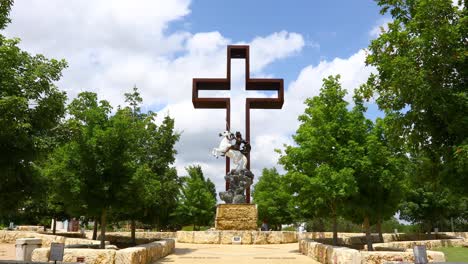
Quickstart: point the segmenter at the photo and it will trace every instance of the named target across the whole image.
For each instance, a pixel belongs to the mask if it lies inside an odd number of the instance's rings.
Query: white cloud
[[[145,0],[135,2],[123,1],[92,1],[30,0],[15,2],[12,12],[13,23],[5,30],[8,37],[21,36],[23,48],[33,53],[42,53],[48,57],[64,58],[69,62],[69,66],[58,86],[66,90],[72,99],[81,91],[96,91],[102,99],[107,99],[114,105],[123,104],[123,93],[128,91],[136,84],[145,100],[145,109],[156,105],[160,106],[159,119],[168,114],[175,118],[176,129],[183,133],[177,145],[178,152],[176,166],[181,176],[186,174],[184,167],[193,164],[201,164],[205,174],[216,184],[218,192],[224,189],[224,160],[210,156],[210,150],[219,144],[218,132],[224,129],[225,112],[221,110],[194,109],[191,100],[192,78],[221,77],[226,76],[226,44],[250,44],[252,76],[281,78],[265,71],[266,67],[280,60],[299,54],[306,45],[303,36],[297,33],[282,31],[235,43],[220,32],[190,32],[185,30],[173,32],[167,31],[171,22],[183,19],[190,12],[188,0],[159,1]],[[365,54],[362,50],[347,58],[338,58],[305,67],[287,89],[283,110],[251,110],[252,136],[252,168],[257,180],[263,168],[276,166],[278,156],[273,150],[285,144],[292,144],[291,136],[298,127],[297,116],[304,111],[303,101],[308,97],[318,95],[322,80],[329,75],[341,74],[343,87],[349,91],[348,100],[352,97],[352,90],[365,81],[372,69],[366,68],[364,62]],[[257,92],[247,92],[243,90],[243,61],[235,60],[232,67],[233,89],[229,94],[232,98],[232,130],[243,130],[244,102],[246,96],[266,96]]]
[[[365,62],[366,53],[365,50],[361,50],[346,59],[336,58],[331,61],[322,61],[316,66],[309,65],[302,70],[296,80],[292,82],[288,91],[287,96],[289,96],[290,101],[297,103],[298,99],[303,101],[308,97],[312,97],[319,94],[323,79],[331,75],[340,74],[342,87],[347,90],[347,94],[345,98],[348,102],[352,102],[352,98],[354,94],[354,89],[366,81],[368,76],[374,69],[370,67],[366,67]]]
[[[389,17],[386,17],[379,19],[376,24],[369,32],[369,36],[373,38],[376,38],[383,32],[381,31],[386,32],[388,29],[388,23],[392,22],[392,19],[388,18]]]
[[[251,70],[255,72],[261,69],[275,60],[282,59],[300,51],[304,47],[305,43],[302,35],[295,33],[289,33],[285,31],[280,31],[282,32],[274,33],[266,37],[258,37],[253,40],[250,44],[251,46],[250,50],[251,62]]]

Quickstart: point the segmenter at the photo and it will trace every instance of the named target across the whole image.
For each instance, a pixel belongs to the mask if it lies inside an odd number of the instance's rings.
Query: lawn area
[[[436,251],[440,251],[444,253],[446,258],[446,261],[451,262],[468,262],[468,248],[464,247],[443,247],[445,248],[441,248],[431,249]]]

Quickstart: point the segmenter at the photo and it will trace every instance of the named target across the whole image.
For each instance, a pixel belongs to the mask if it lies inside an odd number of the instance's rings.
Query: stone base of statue
[[[225,176],[225,180],[229,183],[229,190],[219,193],[220,199],[224,201],[227,204],[242,204],[246,203],[245,190],[252,184],[254,176],[252,172],[246,169],[240,170],[232,170]]]
[[[258,220],[257,208],[255,204],[219,204],[216,211],[215,226],[215,230],[257,230],[257,218]]]

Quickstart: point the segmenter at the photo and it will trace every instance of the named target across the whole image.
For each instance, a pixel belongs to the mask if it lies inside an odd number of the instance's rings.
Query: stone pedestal
[[[31,261],[31,258],[33,250],[37,248],[40,248],[42,244],[42,239],[30,238],[22,238],[16,240],[16,260],[21,261]]]
[[[215,230],[257,230],[257,218],[258,220],[257,208],[255,204],[219,204],[217,207],[215,223]]]

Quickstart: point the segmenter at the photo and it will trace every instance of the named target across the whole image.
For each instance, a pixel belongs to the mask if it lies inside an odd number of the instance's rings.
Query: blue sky
[[[224,186],[224,161],[210,156],[210,150],[219,144],[218,133],[224,129],[224,112],[217,110],[194,109],[191,100],[192,77],[226,77],[226,45],[240,43],[250,45],[251,65],[251,76],[284,78],[286,91],[283,110],[256,110],[251,113],[252,135],[252,170],[258,177],[264,167],[282,168],[277,164],[278,154],[273,151],[285,144],[294,144],[291,135],[295,133],[298,126],[297,116],[304,112],[304,99],[319,94],[322,79],[330,75],[340,74],[343,88],[349,92],[345,99],[351,102],[354,88],[365,82],[374,69],[365,65],[365,49],[379,32],[378,28],[390,20],[379,14],[379,7],[372,0],[294,1],[254,1],[238,0],[234,1],[146,0],[133,1],[123,0],[47,0],[17,1],[11,11],[12,23],[1,34],[22,39],[20,46],[31,53],[40,53],[50,58],[65,59],[69,64],[57,86],[66,92],[71,101],[81,91],[95,91],[101,99],[107,100],[114,106],[125,104],[123,94],[137,85],[144,99],[143,109],[158,111],[159,120],[167,114],[175,119],[176,130],[182,134],[176,146],[178,152],[175,165],[180,175],[184,175],[186,165],[200,164],[204,172],[216,185],[219,192]],[[245,96],[241,65],[236,63],[233,67],[232,99],[233,111],[231,115],[233,131],[243,130]],[[372,104],[367,116],[373,119],[380,114]],[[258,93],[253,96],[265,97]]]
[[[320,60],[347,57],[368,46],[371,39],[369,32],[384,18],[379,13],[379,6],[372,0],[338,0],[316,1],[305,0],[289,1],[271,1],[266,0],[254,1],[243,0],[229,1],[203,0],[205,1],[194,1],[191,6],[192,12],[182,20],[171,25],[169,30],[178,30],[183,26],[194,32],[207,31],[219,31],[234,41],[240,41],[253,38],[260,35],[267,35],[273,32],[284,30],[301,34],[307,43],[300,53],[287,59],[268,66],[267,70],[278,76],[283,76],[287,80],[293,80],[301,69],[310,64],[317,64]]]

